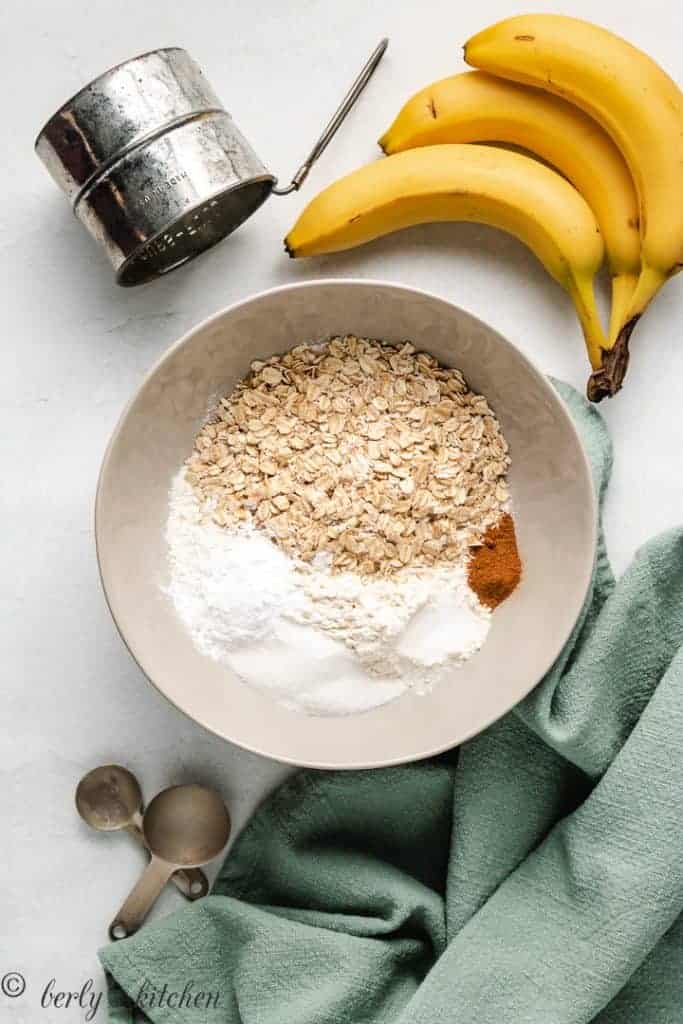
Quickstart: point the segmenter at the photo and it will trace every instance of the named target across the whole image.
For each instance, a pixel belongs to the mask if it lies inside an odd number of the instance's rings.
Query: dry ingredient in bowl
[[[244,681],[264,689],[291,707],[319,714],[343,714],[375,707],[409,690],[426,691],[479,650],[487,634],[494,602],[477,596],[470,572],[476,556],[508,513],[508,448],[486,399],[470,390],[461,373],[412,348],[345,336],[318,345],[302,345],[281,356],[253,363],[250,375],[220,404],[196,437],[195,451],[174,480],[167,531],[171,568],[170,597],[199,650],[231,667]]]
[[[322,345],[300,345],[284,355],[252,364],[252,373],[220,404],[215,416],[200,430],[186,476],[218,525],[233,527],[249,521],[260,526],[290,555],[308,561],[317,553],[330,553],[333,569],[351,569],[365,575],[393,575],[405,565],[426,566],[457,560],[498,520],[507,504],[508,447],[486,399],[470,390],[459,370],[441,367],[435,358],[404,343],[400,348],[349,336]]]
[[[474,549],[467,566],[468,582],[483,605],[489,608],[494,609],[510,596],[520,582],[522,570],[513,519],[509,513],[504,513],[498,522],[487,530],[482,545]]]
[[[394,579],[364,578],[354,573],[331,573],[327,565],[297,563],[275,545],[263,531],[248,525],[229,531],[207,520],[181,469],[173,484],[167,533],[171,562],[169,593],[198,650],[231,668],[246,682],[295,709],[321,715],[354,713],[381,705],[411,689],[426,691],[479,649],[488,633],[491,612],[478,602],[468,585],[464,566],[425,570],[408,569]]]

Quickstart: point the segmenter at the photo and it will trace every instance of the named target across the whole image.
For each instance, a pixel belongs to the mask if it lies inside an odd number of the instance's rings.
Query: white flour
[[[323,561],[307,566],[295,562],[252,526],[234,533],[202,519],[200,508],[182,468],[173,482],[167,528],[171,575],[167,591],[199,651],[232,668],[246,683],[266,691],[290,707],[319,715],[346,714],[375,708],[411,689],[423,692],[444,678],[481,648],[489,629],[491,612],[480,604],[468,586],[464,567],[410,570],[395,578],[365,580],[352,573],[331,574]]]

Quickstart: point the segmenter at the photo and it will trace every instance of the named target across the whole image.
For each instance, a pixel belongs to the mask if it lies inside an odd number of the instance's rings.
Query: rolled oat
[[[495,416],[484,397],[471,391],[459,370],[442,367],[435,358],[405,342],[401,347],[347,335],[316,345],[306,344],[252,365],[250,374],[224,399],[198,435],[185,473],[208,519],[228,528],[252,521],[291,556],[308,562],[318,555],[329,556],[333,570],[391,577],[407,567],[448,565],[465,558],[470,548],[481,544],[487,529],[497,522],[507,506],[508,449]]]

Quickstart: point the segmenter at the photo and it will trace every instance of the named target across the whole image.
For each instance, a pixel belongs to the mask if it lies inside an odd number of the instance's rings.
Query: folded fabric
[[[348,773],[300,772],[267,800],[244,831],[223,866],[212,895],[99,954],[113,984],[109,1020],[215,1024],[439,1024],[677,1024],[683,1020],[683,536],[678,529],[647,543],[617,586],[613,580],[602,538],[589,600],[571,638],[551,672],[522,704],[478,737],[439,759],[390,769]],[[602,502],[611,466],[611,447],[600,415],[571,388],[557,384],[583,436]]]

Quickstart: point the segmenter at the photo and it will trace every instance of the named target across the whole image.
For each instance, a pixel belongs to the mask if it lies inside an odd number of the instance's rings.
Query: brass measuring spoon
[[[143,833],[152,859],[110,926],[109,933],[113,940],[122,939],[136,932],[174,872],[180,869],[197,868],[216,858],[227,843],[230,832],[230,818],[221,796],[214,790],[198,785],[183,785],[169,788],[158,794],[150,803],[143,817]]]
[[[89,826],[99,831],[110,831],[125,830],[139,844],[147,849],[142,827],[143,798],[137,778],[125,768],[115,765],[106,765],[94,769],[82,778],[76,790],[76,807],[81,817]],[[210,886],[205,875],[200,869],[180,870],[171,879],[187,899],[195,900],[207,894]]]

